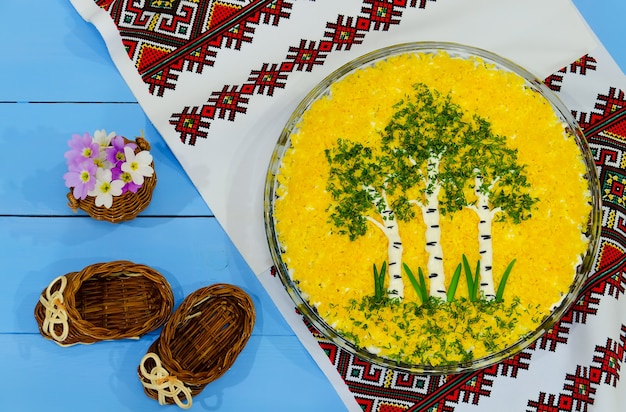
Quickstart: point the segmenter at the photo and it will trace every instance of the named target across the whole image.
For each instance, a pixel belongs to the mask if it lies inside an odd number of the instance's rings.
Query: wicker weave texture
[[[148,266],[122,260],[93,264],[78,272],[71,272],[64,276],[66,283],[60,301],[47,303],[64,312],[67,319],[67,338],[60,340],[53,336],[61,336],[63,326],[59,324],[53,325],[53,331],[44,326],[48,309],[44,306],[46,295],[59,291],[62,282],[54,282],[42,292],[41,297],[35,308],[35,317],[39,326],[40,333],[45,337],[65,346],[80,343],[93,343],[97,341],[139,337],[162,326],[172,313],[174,302],[172,290],[166,279],[158,272]]]
[[[128,192],[122,196],[114,198],[113,205],[109,208],[95,205],[95,197],[89,195],[84,199],[76,199],[73,194],[71,188],[67,195],[68,201],[68,205],[75,213],[79,209],[85,211],[88,215],[97,220],[103,220],[115,223],[126,221],[133,219],[149,205],[152,199],[152,194],[157,182],[156,170],[154,168],[154,161],[151,165],[154,171],[153,175],[145,178],[142,186],[138,189],[136,193]],[[144,138],[138,137],[135,141],[137,145],[135,152],[137,153],[142,150],[150,150],[150,145]],[[131,141],[125,138],[125,144]]]
[[[216,284],[196,290],[186,298],[165,325],[159,337],[151,346],[148,351],[157,355],[162,365],[170,376],[182,382],[194,396],[201,392],[207,384],[219,378],[232,366],[251,335],[255,320],[255,311],[251,298],[239,287],[227,284]],[[157,391],[144,387],[146,394],[154,399],[158,399]],[[156,366],[151,358],[144,363],[145,369],[150,370]],[[146,384],[146,380],[138,368],[140,379]],[[173,398],[167,398],[166,403],[174,403]]]

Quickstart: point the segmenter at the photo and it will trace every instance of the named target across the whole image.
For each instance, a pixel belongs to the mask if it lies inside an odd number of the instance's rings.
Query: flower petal
[[[111,182],[111,185],[110,192],[112,196],[119,196],[122,194],[122,190],[125,184],[123,181],[119,180],[115,180]]]
[[[149,152],[144,150],[137,153],[135,158],[140,164],[145,165],[149,165],[153,162],[153,157]]]

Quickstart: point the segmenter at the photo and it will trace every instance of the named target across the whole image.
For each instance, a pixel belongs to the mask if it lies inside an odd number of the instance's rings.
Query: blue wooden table
[[[135,371],[140,360],[156,336],[156,331],[136,341],[126,340],[62,348],[41,337],[32,312],[43,288],[54,278],[94,263],[122,259],[148,264],[163,274],[171,284],[177,305],[194,290],[220,281],[239,285],[251,295],[257,310],[257,322],[251,339],[233,367],[194,399],[194,410],[267,411],[345,410],[341,400],[288,326],[257,279],[227,237],[173,155],[144,114],[111,61],[100,35],[75,12],[69,1],[0,0],[3,22],[0,28],[3,55],[0,70],[0,143],[3,155],[0,170],[0,360],[0,411],[137,411],[164,410],[155,401],[145,396]],[[64,155],[70,135],[103,128],[131,137],[143,130],[151,145],[159,179],[151,204],[139,218],[119,225],[94,220],[68,208],[63,177],[65,170]],[[622,69],[626,69],[623,27],[626,5],[622,0],[602,1],[576,0],[576,5]]]

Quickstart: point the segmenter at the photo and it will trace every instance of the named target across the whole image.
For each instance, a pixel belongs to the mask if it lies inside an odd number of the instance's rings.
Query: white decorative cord
[[[160,405],[164,405],[166,397],[171,397],[178,406],[184,409],[189,409],[192,405],[192,397],[191,390],[181,381],[174,376],[170,376],[168,371],[162,366],[159,356],[152,352],[148,352],[142,359],[140,365],[141,375],[150,382],[147,382],[142,378],[142,384],[145,388],[157,391],[158,395],[158,401]],[[155,365],[149,372],[146,370],[145,363],[149,359],[154,359]],[[182,393],[187,401],[182,402],[178,395]]]
[[[42,326],[42,330],[58,342],[62,342],[67,338],[69,330],[68,317],[64,303],[63,292],[67,284],[67,280],[65,276],[59,276],[50,283],[46,290],[45,295],[47,296],[40,296],[39,300],[46,310],[45,317]],[[52,293],[51,291],[54,285],[60,281],[60,286],[58,290]],[[55,331],[55,325],[61,325],[62,331],[60,335]]]

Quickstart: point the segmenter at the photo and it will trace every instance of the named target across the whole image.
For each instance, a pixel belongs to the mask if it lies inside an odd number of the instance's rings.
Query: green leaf
[[[377,300],[379,297],[379,292],[380,288],[379,283],[379,278],[376,265],[375,263],[371,266],[373,266],[374,284],[374,295]]]
[[[419,286],[416,279],[408,265],[405,263],[403,263],[403,267],[414,289],[420,298],[422,301],[423,299]]]
[[[454,297],[458,284],[462,268],[462,264],[459,264],[456,269],[451,281],[449,288],[447,292],[447,301],[451,303],[454,299]]]
[[[373,264],[374,282],[375,295],[375,299],[378,300],[382,299],[384,295],[384,279],[386,272],[386,260],[381,266],[380,274],[377,269],[376,264]]]
[[[381,266],[381,270],[379,276],[379,281],[378,281],[381,297],[384,293],[384,280],[386,273],[386,269],[387,265],[385,260]]]
[[[425,278],[421,269],[421,267],[418,267],[418,274],[420,283],[420,287],[422,292],[423,300],[425,303],[428,299],[428,293],[426,287]]]
[[[498,289],[496,293],[496,301],[498,302],[502,302],[503,300],[503,295],[508,278],[511,271],[517,259],[513,259],[509,264],[505,270],[505,271],[501,279]]]
[[[476,271],[473,284],[473,288],[472,297],[475,299],[477,299],[478,292],[480,280],[480,259],[478,259],[476,267]]]
[[[419,284],[413,273],[407,264],[403,262],[403,267],[413,287],[423,304],[426,302],[427,296],[425,290],[425,284]],[[421,276],[421,268],[418,268],[420,274]]]
[[[466,279],[468,287],[468,293],[470,301],[474,302],[475,300],[475,294],[473,294],[474,288],[474,280],[473,273],[469,265],[469,263],[465,255],[463,254],[462,256],[463,264],[465,271]]]

